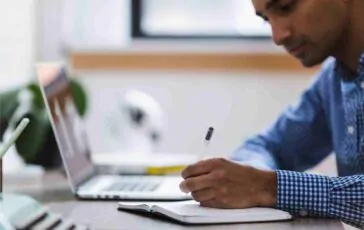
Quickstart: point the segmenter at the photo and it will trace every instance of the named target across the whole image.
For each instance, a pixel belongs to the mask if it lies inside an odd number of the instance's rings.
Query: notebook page
[[[196,216],[217,217],[222,218],[225,216],[246,216],[244,217],[253,216],[290,216],[287,212],[270,208],[263,208],[259,207],[255,208],[239,209],[220,209],[204,207],[200,206],[198,202],[192,200],[190,201],[173,202],[163,203],[154,203],[155,206],[158,206],[167,211],[172,212],[178,215],[185,216]]]
[[[289,213],[275,209],[267,208],[230,209],[219,209],[203,207],[198,204],[200,203],[193,201],[162,202],[145,202],[144,205],[140,202],[119,202],[119,208],[129,210],[145,210],[145,207],[151,206],[150,211],[162,214],[176,220],[187,223],[222,223],[245,222],[261,222],[293,219]]]

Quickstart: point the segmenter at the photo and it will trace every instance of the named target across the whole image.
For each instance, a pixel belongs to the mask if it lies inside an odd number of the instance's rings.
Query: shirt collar
[[[359,87],[363,87],[364,77],[364,51],[360,56],[358,61],[359,63],[358,68],[356,73],[354,73],[345,66],[341,61],[337,60],[336,59],[334,70],[336,75],[337,74],[341,79],[341,88],[342,92],[346,95],[353,91]],[[353,74],[355,74],[355,78],[353,80]]]
[[[346,67],[346,65],[340,61],[336,59],[335,68],[335,73],[339,75],[341,78],[343,82],[360,81],[361,81],[362,78],[364,78],[364,51],[360,56],[358,62],[358,67],[357,71],[353,73],[353,72]],[[353,80],[353,74],[355,75],[355,78]]]

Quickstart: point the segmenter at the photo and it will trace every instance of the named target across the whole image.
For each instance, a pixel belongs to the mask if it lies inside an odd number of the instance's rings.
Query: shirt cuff
[[[316,175],[312,175],[307,173],[296,172],[280,170],[277,170],[278,187],[277,196],[277,208],[283,210],[290,212],[292,215],[307,216],[326,217],[329,215],[330,189],[330,181],[329,177]]]

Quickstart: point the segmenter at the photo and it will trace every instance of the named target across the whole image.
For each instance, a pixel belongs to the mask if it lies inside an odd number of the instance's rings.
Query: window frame
[[[217,35],[219,34],[213,35],[162,35],[164,34],[158,35],[149,35],[143,32],[141,26],[142,15],[143,7],[143,0],[131,0],[131,34],[133,39],[137,38],[154,39],[186,39],[193,40],[191,39],[203,40],[207,39],[216,40],[226,39],[237,40],[241,39],[246,40],[271,40],[272,37],[268,35]]]

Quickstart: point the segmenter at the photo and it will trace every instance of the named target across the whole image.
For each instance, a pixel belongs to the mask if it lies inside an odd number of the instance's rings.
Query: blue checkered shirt
[[[308,89],[304,91],[299,100],[293,105],[289,106],[269,128],[260,134],[250,138],[240,146],[231,159],[252,164],[258,167],[276,170],[278,181],[278,187],[277,208],[290,212],[294,215],[339,219],[351,225],[364,229],[364,52],[359,61],[359,67],[355,77],[342,63],[332,58],[328,59],[323,65],[322,69]],[[303,172],[316,165],[332,152],[336,154],[338,173],[339,177],[333,177],[310,174]]]

